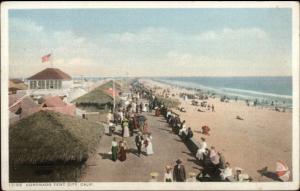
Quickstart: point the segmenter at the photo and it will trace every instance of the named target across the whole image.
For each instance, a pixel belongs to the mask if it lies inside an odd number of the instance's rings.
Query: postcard
[[[1,4],[1,183],[3,190],[240,190],[299,190],[299,2],[119,2],[83,2],[5,2]]]

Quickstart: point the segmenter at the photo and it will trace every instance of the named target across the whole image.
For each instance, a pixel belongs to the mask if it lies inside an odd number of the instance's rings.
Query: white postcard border
[[[293,190],[299,188],[299,98],[299,3],[295,2],[214,2],[196,2],[192,1],[186,2],[151,2],[146,2],[5,2],[1,4],[1,95],[1,156],[1,183],[4,190],[83,190],[173,190],[230,190],[234,189],[245,190],[259,190],[263,189],[274,190]],[[8,39],[8,9],[54,9],[57,8],[63,9],[86,8],[167,8],[292,8],[292,47],[293,81],[293,171],[293,182],[275,182],[229,183],[204,182],[192,183],[174,183],[170,184],[162,183],[98,183],[100,182],[84,183],[79,182],[73,183],[9,183],[8,180],[9,175],[8,172],[9,168],[8,157],[8,96],[8,52],[9,48]]]

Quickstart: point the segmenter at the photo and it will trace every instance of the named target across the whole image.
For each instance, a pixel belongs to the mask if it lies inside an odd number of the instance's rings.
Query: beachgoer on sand
[[[211,135],[209,133],[210,129],[207,125],[203,125],[205,126],[202,126],[202,134],[207,135]]]

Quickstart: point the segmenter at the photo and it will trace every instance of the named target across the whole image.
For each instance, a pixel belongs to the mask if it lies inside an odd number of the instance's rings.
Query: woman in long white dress
[[[206,143],[204,138],[203,137],[201,138],[202,142],[200,143],[200,147],[197,151],[196,158],[200,159],[198,160],[203,160],[203,154],[204,154],[207,147],[207,143]]]
[[[146,152],[147,155],[151,155],[154,154],[153,150],[152,141],[151,143],[152,139],[152,136],[149,134],[147,137],[145,142]]]
[[[123,137],[128,138],[126,137],[130,137],[130,131],[129,133],[128,123],[126,123],[125,122],[124,127]]]
[[[146,103],[142,103],[142,110],[143,112],[147,112]]]

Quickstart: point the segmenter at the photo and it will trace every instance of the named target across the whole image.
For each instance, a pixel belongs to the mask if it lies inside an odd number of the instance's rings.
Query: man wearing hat
[[[184,165],[183,166],[182,161],[183,160],[179,159],[176,161],[176,165],[174,166],[173,173],[173,180],[177,182],[185,182],[186,178],[186,173]]]
[[[143,137],[141,131],[140,133],[139,131],[137,136],[136,134],[135,141],[138,152],[138,156],[140,157],[142,144],[143,142]]]

